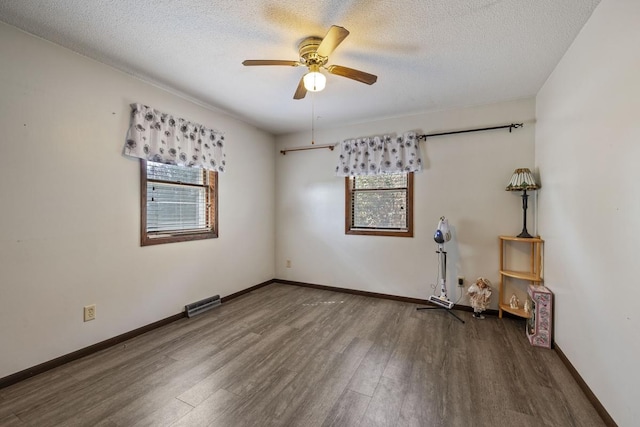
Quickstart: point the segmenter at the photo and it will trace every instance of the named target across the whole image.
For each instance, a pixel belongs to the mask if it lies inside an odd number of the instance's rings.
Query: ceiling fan
[[[344,39],[349,35],[349,31],[342,27],[333,25],[323,38],[311,36],[304,39],[299,45],[299,53],[300,59],[296,61],[288,60],[243,60],[243,66],[264,66],[268,65],[283,66],[305,66],[310,70],[301,79],[294,95],[293,99],[303,99],[308,91],[320,91],[325,88],[326,78],[320,71],[321,67],[332,74],[348,78],[371,85],[377,81],[377,76],[358,70],[338,65],[326,65],[329,56]]]

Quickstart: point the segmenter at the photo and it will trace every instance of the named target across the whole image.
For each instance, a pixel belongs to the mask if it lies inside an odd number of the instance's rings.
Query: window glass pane
[[[147,182],[147,230],[151,232],[185,230],[207,230],[206,188],[202,187],[191,187],[160,183],[151,183]]]
[[[352,228],[378,228],[401,229],[407,228],[406,191],[399,191],[384,190],[378,191],[356,192],[354,195]]]
[[[345,177],[345,190],[347,198],[345,205],[345,234],[408,237],[413,237],[413,217],[412,213],[413,185],[413,173],[408,173]]]
[[[203,169],[177,166],[151,162],[147,161],[147,180],[159,180],[202,185],[203,183]]]
[[[388,188],[407,188],[407,174],[381,174],[383,175],[361,176],[355,177],[355,189],[365,189]]]
[[[141,203],[142,212],[141,221],[142,225],[141,240],[141,246],[187,241],[218,238],[217,209],[217,173],[196,168],[192,168],[149,162],[141,159],[141,180],[143,196]]]

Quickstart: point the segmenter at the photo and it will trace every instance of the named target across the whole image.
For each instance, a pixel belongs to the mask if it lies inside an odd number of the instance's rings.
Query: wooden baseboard
[[[437,306],[425,299],[412,298],[387,294],[364,291],[330,286],[293,281],[288,280],[274,279],[272,283],[279,283],[296,286],[306,287],[331,291],[341,292],[351,294],[371,297],[375,298],[386,299],[422,305]],[[473,308],[469,306],[461,305],[456,304],[453,309],[463,311],[473,312]],[[498,310],[489,309],[482,313],[485,314],[498,316]]]
[[[612,427],[617,427],[616,423],[599,400],[563,352],[558,345],[554,341],[554,349],[563,363],[567,368],[587,398],[594,407],[606,425]]]
[[[166,325],[185,317],[184,312],[166,318],[103,341],[62,356],[16,373],[10,375],[0,379],[0,389],[4,388],[34,376],[65,364],[121,343],[122,342],[143,334],[152,330]]]
[[[34,376],[65,364],[113,346],[130,339],[150,331],[169,324],[186,316],[184,312],[177,314],[136,329],[106,340],[59,357],[5,377],[0,378],[0,389],[4,388]],[[274,282],[273,279],[221,298],[221,302],[227,302],[252,291],[268,285]]]
[[[221,298],[221,302],[224,303],[239,297],[257,289],[264,287],[270,284],[275,282],[275,279],[271,279],[269,280],[261,283],[245,289],[229,295]]]

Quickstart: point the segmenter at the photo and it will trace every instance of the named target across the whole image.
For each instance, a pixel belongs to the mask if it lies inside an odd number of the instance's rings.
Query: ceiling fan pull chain
[[[311,102],[312,106],[311,135],[311,143],[312,145],[315,144],[314,135],[314,126],[315,112],[314,108],[315,102],[315,95],[312,91]]]

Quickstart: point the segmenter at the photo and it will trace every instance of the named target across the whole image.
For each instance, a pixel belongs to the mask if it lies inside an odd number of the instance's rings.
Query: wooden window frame
[[[204,231],[180,231],[156,233],[147,231],[147,161],[143,159],[140,160],[141,194],[141,226],[140,230],[141,242],[141,246],[145,246],[161,244],[217,238],[219,230],[218,217],[218,173],[214,171],[203,170],[203,174],[207,174],[207,182],[206,203],[208,207],[207,212],[207,222],[210,226],[210,230]]]
[[[407,185],[406,190],[407,200],[406,204],[407,216],[407,229],[403,230],[387,229],[382,228],[378,229],[365,229],[353,228],[352,224],[353,220],[352,214],[353,212],[353,179],[358,177],[345,177],[345,234],[350,235],[390,236],[393,237],[413,237],[413,215],[414,193],[414,176],[413,172],[407,172]]]

